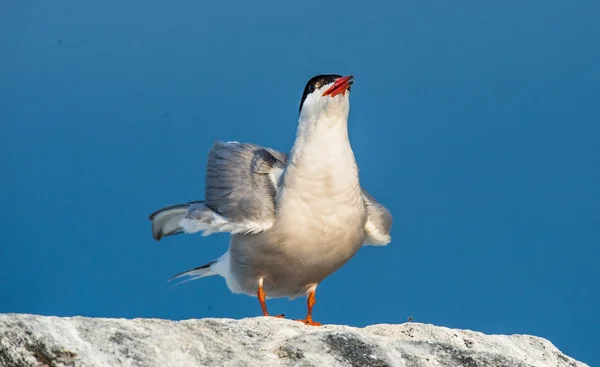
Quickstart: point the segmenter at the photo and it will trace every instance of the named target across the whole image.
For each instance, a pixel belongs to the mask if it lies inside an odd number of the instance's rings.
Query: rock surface
[[[224,319],[208,319],[177,321],[153,319],[110,319],[75,317],[65,318],[18,314],[2,314],[0,318],[0,367],[49,366],[161,366],[349,366],[372,367],[403,366],[410,367],[433,366],[463,366],[472,367],[587,366],[566,356],[545,339],[524,335],[490,335],[464,330],[458,330],[418,323],[408,323],[397,325],[380,324],[361,328],[333,325],[318,327],[306,326],[294,321],[262,317],[238,320]]]

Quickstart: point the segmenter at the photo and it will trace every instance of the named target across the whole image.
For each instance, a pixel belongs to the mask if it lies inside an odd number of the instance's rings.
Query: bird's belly
[[[257,235],[233,236],[230,248],[232,259],[232,270],[245,294],[256,294],[259,279],[263,279],[264,289],[268,297],[288,297],[292,298],[305,295],[315,286],[346,263],[361,247],[364,237],[364,219],[359,215],[354,221],[346,221],[343,226],[339,225],[340,221],[311,221],[312,224],[303,225],[300,220],[295,229],[277,227]]]

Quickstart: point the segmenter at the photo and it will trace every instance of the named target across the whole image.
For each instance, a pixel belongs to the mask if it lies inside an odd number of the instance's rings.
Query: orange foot
[[[304,323],[305,325],[316,326],[321,326],[322,324],[318,322],[313,321],[312,318],[308,318],[308,317],[305,319],[299,319],[294,321],[296,321]]]
[[[315,292],[314,290],[310,292],[310,293],[307,300],[308,312],[306,319],[298,320],[295,321],[303,322],[306,325],[317,326],[321,326],[321,323],[313,321],[312,318],[312,309],[316,302]]]

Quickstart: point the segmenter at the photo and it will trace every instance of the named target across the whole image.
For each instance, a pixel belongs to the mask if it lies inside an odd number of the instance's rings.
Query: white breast
[[[366,216],[363,203],[355,158],[348,138],[347,121],[341,117],[334,115],[300,122],[296,141],[288,159],[288,164],[282,178],[282,185],[277,196],[277,221],[282,226],[291,226],[306,231],[314,231],[324,237],[335,237],[352,227],[363,227]]]

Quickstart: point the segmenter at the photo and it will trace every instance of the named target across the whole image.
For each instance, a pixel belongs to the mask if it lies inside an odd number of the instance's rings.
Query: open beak
[[[345,95],[345,93],[350,87],[353,82],[353,76],[345,76],[336,80],[334,84],[326,91],[321,95],[324,96],[330,95],[332,97],[333,97],[339,94]]]

